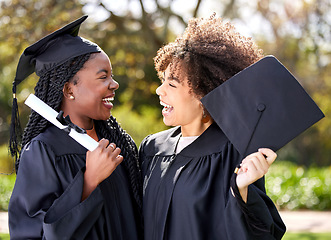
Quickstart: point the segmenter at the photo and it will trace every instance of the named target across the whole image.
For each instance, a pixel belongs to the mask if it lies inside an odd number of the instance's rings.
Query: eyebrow
[[[180,80],[177,78],[173,76],[171,76],[166,79],[171,80],[173,80],[179,83],[180,83]]]
[[[108,70],[102,69],[101,69],[95,74],[99,74],[105,72],[103,73],[108,73]]]

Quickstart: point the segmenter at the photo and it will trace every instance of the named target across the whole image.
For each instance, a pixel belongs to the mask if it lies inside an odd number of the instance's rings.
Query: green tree
[[[12,89],[12,83],[15,77],[17,63],[22,52],[28,46],[57,28],[82,15],[82,5],[77,1],[66,1],[60,0],[56,1],[46,0],[42,1],[32,0],[24,1],[14,0],[12,1],[0,1],[0,50],[1,54],[0,63],[0,77],[1,81],[0,90],[0,144],[8,142],[8,132],[11,113]],[[18,100],[19,100],[23,123],[27,120],[26,116],[30,111],[28,108],[24,107],[22,103],[35,84],[37,77],[31,76],[19,86],[18,93]]]
[[[260,0],[257,9],[270,24],[274,36],[272,42],[266,41],[263,45],[265,50],[270,53],[274,53],[294,74],[320,107],[326,116],[323,120],[297,138],[282,151],[286,157],[291,157],[295,162],[306,165],[316,164],[317,165],[330,165],[331,141],[331,111],[330,107],[331,85],[331,76],[330,72],[331,62],[331,24],[330,20],[331,8],[331,2],[327,0],[299,1],[264,1]]]

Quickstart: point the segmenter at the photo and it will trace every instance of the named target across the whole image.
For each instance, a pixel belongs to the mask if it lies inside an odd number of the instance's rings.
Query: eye
[[[170,83],[169,82],[169,86],[175,88],[176,88],[176,86]]]
[[[100,76],[99,79],[104,80],[109,79],[113,79],[114,75],[113,75],[104,74]]]

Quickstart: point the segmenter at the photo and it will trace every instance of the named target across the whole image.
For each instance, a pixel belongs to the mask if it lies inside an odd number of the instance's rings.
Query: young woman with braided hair
[[[87,134],[100,143],[94,151],[88,151],[74,140],[64,131],[54,126],[33,110],[23,134],[21,153],[16,162],[17,178],[9,206],[9,227],[11,239],[142,239],[141,192],[141,184],[136,145],[131,138],[119,125],[111,115],[112,101],[119,86],[112,76],[112,68],[108,57],[96,44],[77,36],[80,25],[87,17],[82,17],[42,39],[25,50],[19,62],[13,89],[15,94],[17,85],[34,71],[40,78],[35,88],[35,95],[51,107],[57,111],[63,110],[64,116],[69,116],[72,123],[85,130]],[[11,146],[12,155],[17,157],[20,144],[17,126],[17,119],[13,119]],[[14,118],[18,115],[14,108]]]
[[[164,124],[175,127],[146,137],[139,148],[139,158],[142,165],[142,173],[144,178],[143,194],[144,235],[146,240],[162,239],[177,240],[188,239],[193,240],[236,239],[280,239],[285,231],[285,227],[273,203],[265,193],[263,176],[277,156],[271,149],[262,148],[246,157],[241,155],[205,109],[200,100],[214,89],[242,70],[261,59],[263,55],[251,39],[246,38],[237,33],[232,25],[213,16],[209,19],[199,18],[191,19],[183,34],[174,41],[160,48],[155,59],[155,66],[162,83],[156,91],[163,108],[162,112]],[[241,166],[234,181],[231,181],[235,168],[241,162]],[[236,113],[237,109],[231,109],[230,114]],[[236,128],[235,121],[232,128]]]

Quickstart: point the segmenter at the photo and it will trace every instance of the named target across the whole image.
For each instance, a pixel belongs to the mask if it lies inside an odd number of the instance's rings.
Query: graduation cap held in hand
[[[273,56],[267,56],[243,70],[222,84],[202,98],[201,101],[211,116],[242,156],[244,157],[249,154],[255,152],[261,147],[266,147],[276,151],[278,150],[315,123],[324,117],[323,113],[290,72]]]

